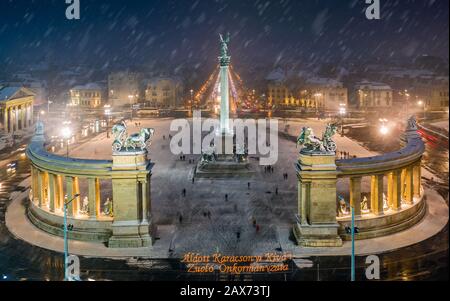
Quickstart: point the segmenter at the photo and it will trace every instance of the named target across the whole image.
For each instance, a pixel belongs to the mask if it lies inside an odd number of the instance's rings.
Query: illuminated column
[[[405,187],[406,201],[407,204],[413,204],[413,197],[414,193],[413,189],[414,185],[413,180],[413,166],[409,166],[406,168],[405,179],[406,183]]]
[[[73,186],[74,181],[72,177],[65,176],[66,188],[66,192],[67,200],[64,201],[71,201],[74,195]],[[74,211],[73,202],[72,202],[68,204],[67,209],[67,214],[68,216],[72,216],[74,215]]]
[[[5,106],[4,110],[3,123],[5,133],[9,133],[8,120],[8,110]]]
[[[353,177],[351,178],[350,179],[350,203],[353,208],[354,208],[354,212],[355,216],[361,216],[361,184],[362,178],[360,177]]]
[[[391,186],[391,193],[390,208],[397,211],[401,210],[402,202],[402,186],[401,177],[402,171],[400,170],[395,170],[394,172],[393,170],[391,177],[391,181],[387,184]]]
[[[52,174],[48,174],[49,190],[49,206],[50,212],[55,212],[55,208],[56,190],[56,176]]]
[[[413,167],[413,178],[414,196],[416,198],[420,198],[421,194],[421,164],[419,163]]]
[[[384,175],[373,175],[371,179],[371,210],[373,214],[378,215],[383,215],[383,181]]]
[[[18,131],[19,129],[19,111],[18,107],[15,107],[15,131]]]
[[[56,183],[55,187],[56,197],[55,205],[55,209],[62,210],[63,208],[64,196],[63,181],[63,177],[60,175],[56,175],[55,178]]]
[[[78,177],[74,177],[73,180],[73,191],[74,195],[80,193],[79,186],[79,179]],[[80,207],[80,197],[78,197],[73,201],[73,205],[74,215],[76,215],[79,213]]]
[[[37,182],[38,190],[37,188],[38,205],[41,209],[42,206],[43,190],[43,183],[42,174],[40,170],[38,169],[36,170],[37,176]]]
[[[405,197],[406,188],[405,190],[406,179],[406,169],[402,169],[401,172],[400,178],[401,184],[401,195],[402,201]]]
[[[89,197],[88,195],[89,203],[89,215],[90,219],[97,219],[100,213],[100,184],[99,179],[95,178],[90,178],[88,179],[89,191]]]

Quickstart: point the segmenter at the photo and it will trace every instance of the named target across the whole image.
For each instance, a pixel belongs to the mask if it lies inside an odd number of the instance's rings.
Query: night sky
[[[373,58],[412,60],[419,55],[426,54],[448,58],[449,45],[448,38],[449,0],[381,0],[382,8],[381,20],[366,20],[364,11],[367,6],[364,0],[147,0],[81,0],[81,20],[70,21],[65,18],[66,0],[0,0],[0,62],[7,66],[18,62],[25,64],[45,59],[54,63],[77,64],[93,64],[105,68],[120,64],[131,65],[164,63],[173,66],[188,64],[197,67],[217,61],[218,33],[229,31],[232,35],[231,49],[234,63],[248,66],[254,63],[276,64],[297,61],[316,63],[336,62],[351,60],[369,60]]]

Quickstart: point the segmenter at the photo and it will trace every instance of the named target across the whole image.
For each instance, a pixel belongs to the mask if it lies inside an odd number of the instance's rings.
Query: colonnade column
[[[43,189],[43,185],[42,172],[38,169],[36,170],[37,178],[37,191],[38,203],[38,207],[42,207]]]
[[[50,212],[55,212],[55,208],[56,190],[56,175],[52,174],[48,174],[49,190],[49,208]]]
[[[3,121],[4,129],[5,133],[9,133],[8,118],[8,108],[5,107],[4,112]]]
[[[74,182],[72,177],[65,176],[66,188],[66,193],[67,199],[64,200],[64,202],[70,201],[73,197],[75,193],[74,194],[73,188],[73,184]],[[72,216],[74,215],[73,202],[72,202],[68,204],[67,209],[67,214],[68,216]],[[64,206],[63,209],[64,211]]]
[[[406,184],[405,187],[405,191],[406,203],[411,205],[412,203],[413,205],[413,199],[414,193],[413,189],[414,185],[413,180],[413,168],[412,166],[408,166],[406,169],[405,176],[405,180]]]
[[[90,219],[97,219],[97,218],[100,214],[100,183],[98,178],[89,178],[88,180],[89,192],[88,201],[89,199],[89,215]]]
[[[354,208],[354,212],[355,216],[361,216],[361,184],[362,178],[360,177],[354,177],[350,178],[350,205]]]
[[[56,181],[56,197],[55,208],[59,210],[63,210],[64,195],[63,182],[63,176],[59,175],[56,175],[55,179]]]
[[[383,181],[384,175],[373,175],[371,179],[371,210],[373,214],[378,215],[383,215]]]
[[[395,170],[390,174],[389,178],[388,185],[389,196],[388,194],[388,200],[390,208],[397,211],[401,209],[402,193],[402,186],[401,177],[402,171],[400,170]]]
[[[15,131],[18,131],[19,129],[19,112],[18,107],[14,107],[15,117]]]
[[[414,197],[416,198],[420,198],[421,194],[421,166],[420,162],[414,166],[413,169],[413,183]]]

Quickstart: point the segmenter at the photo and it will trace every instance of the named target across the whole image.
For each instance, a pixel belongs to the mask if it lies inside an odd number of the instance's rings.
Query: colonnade
[[[32,193],[31,197],[34,204],[40,208],[48,211],[52,213],[61,214],[63,213],[63,206],[66,195],[69,200],[75,195],[80,193],[79,177],[68,176],[56,174],[41,170],[33,166],[31,167],[32,179]],[[101,209],[100,186],[100,178],[89,177],[91,178],[87,178],[88,184],[88,190],[87,194],[88,202],[88,206],[86,214],[89,219],[95,220],[102,216]],[[79,217],[83,208],[81,197],[76,197],[68,206],[67,213],[69,217]]]
[[[3,120],[2,120],[5,133],[11,134],[17,131],[25,129],[30,127],[33,123],[33,102],[19,105],[8,106],[3,109]]]
[[[370,175],[371,179],[370,200],[367,200],[368,204],[366,210],[364,210],[364,199],[362,199],[362,192],[361,185],[363,176],[358,176],[350,177],[350,203],[354,208],[356,216],[361,216],[365,213],[369,212],[376,215],[383,215],[386,210],[400,211],[403,205],[414,205],[414,199],[420,198],[421,194],[421,163],[419,161],[415,163],[399,169],[395,169],[387,173]],[[387,191],[384,191],[384,181],[387,177]],[[387,200],[387,205],[385,202],[385,197]]]

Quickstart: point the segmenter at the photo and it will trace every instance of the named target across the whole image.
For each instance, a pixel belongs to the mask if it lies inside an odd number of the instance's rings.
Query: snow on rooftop
[[[0,101],[8,100],[9,99],[21,89],[21,87],[5,87],[0,89]]]
[[[101,86],[95,83],[89,83],[85,85],[79,85],[72,88],[72,90],[101,90],[102,88]]]
[[[356,85],[356,89],[361,89],[378,90],[392,90],[392,88],[388,85],[384,83],[364,81]]]

